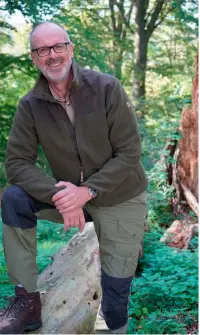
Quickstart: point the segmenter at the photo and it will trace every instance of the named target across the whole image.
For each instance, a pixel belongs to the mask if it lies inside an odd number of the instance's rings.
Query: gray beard
[[[60,77],[56,77],[56,73],[55,75],[51,73],[49,73],[49,71],[45,69],[44,70],[40,68],[39,67],[40,72],[44,75],[47,80],[49,80],[54,83],[59,83],[63,81],[68,78],[71,68],[72,64],[72,58],[71,60],[63,69],[60,75],[58,76]]]

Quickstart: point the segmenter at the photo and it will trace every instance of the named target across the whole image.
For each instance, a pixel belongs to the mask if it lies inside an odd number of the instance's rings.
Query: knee
[[[12,186],[7,187],[3,193],[2,198],[2,207],[6,202],[6,204],[11,203],[12,203],[14,199],[18,198],[22,198],[26,194],[24,190],[19,187],[15,185],[10,185]]]
[[[30,198],[26,192],[21,188],[15,185],[14,185],[7,187],[3,194],[1,204],[2,211],[2,215],[6,213],[7,214],[14,210],[17,214],[23,215],[25,213],[30,213],[32,210],[32,203]]]
[[[34,214],[35,210],[34,204],[30,196],[22,189],[16,185],[12,185],[7,188],[4,192],[2,198],[1,206],[2,210],[2,222],[10,226],[21,228],[30,228],[35,227],[37,223],[37,219]]]

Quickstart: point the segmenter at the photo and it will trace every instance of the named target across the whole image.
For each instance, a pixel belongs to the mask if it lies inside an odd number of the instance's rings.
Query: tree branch
[[[131,27],[130,25],[130,21],[127,20],[124,14],[122,9],[121,8],[119,3],[115,0],[110,0],[108,1],[112,1],[113,4],[116,5],[120,12],[122,16],[123,20],[123,21],[125,25],[130,31],[132,33],[134,33],[134,31]]]
[[[146,30],[147,34],[147,38],[149,39],[153,32],[155,28],[155,24],[161,11],[162,11],[162,8],[166,0],[157,0],[157,2],[154,10],[151,16],[150,22],[148,24]]]
[[[161,18],[157,24],[156,23],[153,30],[157,28],[163,21],[165,18],[166,16],[167,18],[167,16],[173,9],[173,7],[171,7]]]
[[[130,6],[127,16],[127,21],[130,26],[130,20],[133,9],[135,2],[135,0],[132,0]]]
[[[145,5],[144,3],[145,13],[145,17],[146,15],[149,4],[149,0],[146,0]],[[148,19],[149,15],[150,11],[145,19],[145,25]]]
[[[111,13],[111,21],[112,19],[113,30],[116,31],[117,27],[116,26],[116,22],[114,12],[114,7],[113,0],[109,0],[109,5]]]

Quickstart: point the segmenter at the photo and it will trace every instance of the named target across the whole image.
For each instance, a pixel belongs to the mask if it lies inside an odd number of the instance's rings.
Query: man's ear
[[[70,42],[69,49],[70,47],[71,58],[75,57],[74,56],[74,48],[72,42]]]
[[[30,52],[30,55],[33,63],[36,65],[36,57],[34,53],[32,52]]]

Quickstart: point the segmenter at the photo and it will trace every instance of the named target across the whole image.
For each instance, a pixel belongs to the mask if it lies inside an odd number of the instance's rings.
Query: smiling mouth
[[[54,67],[55,68],[61,65],[62,63],[63,62],[58,62],[60,63],[49,64],[48,67]]]

